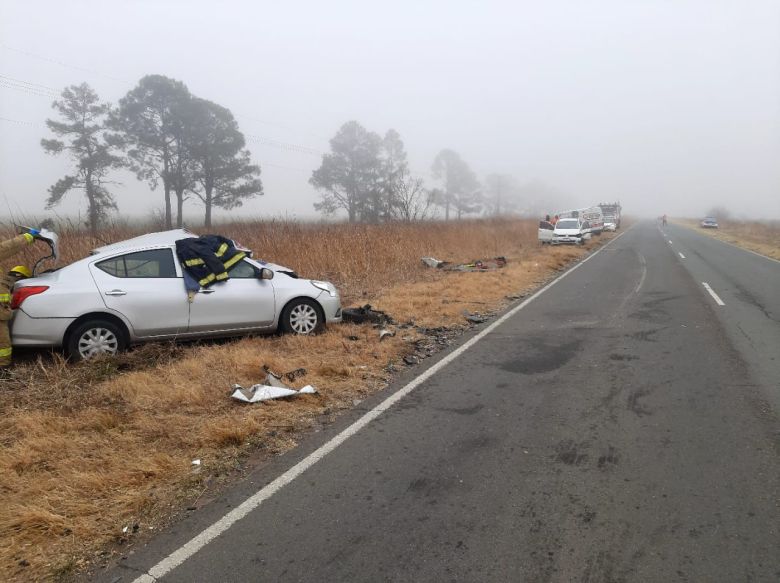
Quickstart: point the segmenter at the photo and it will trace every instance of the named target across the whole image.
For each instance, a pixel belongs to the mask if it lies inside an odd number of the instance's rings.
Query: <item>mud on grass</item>
[[[159,529],[179,510],[212,496],[244,467],[247,457],[277,455],[294,447],[302,436],[317,423],[388,385],[391,370],[403,367],[403,357],[420,350],[423,327],[466,328],[463,312],[491,313],[535,287],[586,251],[575,247],[541,248],[535,242],[535,226],[520,221],[490,222],[433,226],[439,233],[426,239],[427,226],[419,225],[420,237],[408,245],[398,238],[396,249],[375,245],[333,251],[346,262],[357,253],[356,263],[378,271],[389,256],[389,271],[368,282],[364,273],[350,281],[355,265],[337,266],[348,290],[346,304],[369,302],[393,315],[397,322],[413,321],[414,327],[396,327],[396,335],[380,342],[377,330],[370,326],[338,325],[315,337],[273,336],[184,345],[162,344],[142,346],[117,358],[73,364],[56,355],[41,354],[18,364],[0,384],[0,580],[53,580],[104,562],[123,545]],[[297,387],[312,383],[320,393],[254,405],[237,404],[229,396],[233,382],[248,386],[263,380],[262,364],[280,372],[306,367],[308,374],[292,383]],[[483,273],[446,273],[422,267],[418,257],[429,254],[457,261],[502,254],[510,259],[506,269]],[[298,267],[294,261],[263,253],[267,259]],[[431,353],[431,343],[426,348],[420,359]],[[465,233],[472,238],[459,243]]]

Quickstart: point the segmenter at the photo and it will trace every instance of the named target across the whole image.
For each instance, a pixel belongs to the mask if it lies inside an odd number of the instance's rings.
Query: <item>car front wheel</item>
[[[69,335],[66,347],[67,355],[79,360],[84,360],[101,355],[114,355],[127,347],[124,335],[117,325],[107,320],[89,320],[81,324]]]
[[[280,323],[282,332],[307,335],[320,331],[324,324],[324,317],[321,309],[317,303],[312,300],[303,298],[299,298],[289,303],[285,308],[282,314]]]

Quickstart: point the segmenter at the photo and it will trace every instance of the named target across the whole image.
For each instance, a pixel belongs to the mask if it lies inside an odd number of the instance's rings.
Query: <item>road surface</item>
[[[780,389],[777,356],[780,350],[780,265],[682,228],[640,223],[538,296],[320,459],[317,449],[384,398],[388,392],[365,402],[365,407],[253,475],[251,479],[129,557],[120,567],[97,577],[107,581],[323,581],[731,582],[780,580],[780,426],[777,415]],[[234,524],[218,519],[302,459],[294,478]],[[181,547],[206,528],[199,543]]]

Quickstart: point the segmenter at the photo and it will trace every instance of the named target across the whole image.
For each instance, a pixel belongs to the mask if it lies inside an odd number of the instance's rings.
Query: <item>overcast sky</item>
[[[539,181],[567,194],[579,207],[609,199],[621,199],[625,212],[698,216],[717,204],[754,217],[780,217],[780,1],[738,0],[445,1],[397,0],[383,2],[331,0],[327,2],[0,0],[0,198],[0,212],[43,216],[46,189],[69,169],[65,160],[43,154],[39,139],[50,136],[43,122],[51,113],[51,93],[86,80],[106,101],[117,102],[144,74],[162,74],[184,81],[192,92],[232,109],[260,167],[267,195],[244,206],[251,215],[313,217],[316,197],[307,180],[341,123],[353,119],[382,135],[389,127],[401,132],[413,170],[430,182],[430,164],[440,148],[454,148],[481,177],[491,172],[512,173],[522,182]],[[115,193],[123,215],[143,215],[162,207],[162,194],[124,174]],[[71,193],[56,212],[71,215],[83,206],[82,195]],[[192,202],[184,214],[193,224],[201,220],[202,210]]]

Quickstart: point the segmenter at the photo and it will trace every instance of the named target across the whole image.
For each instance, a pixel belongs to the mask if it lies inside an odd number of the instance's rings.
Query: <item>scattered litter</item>
[[[395,336],[395,332],[387,329],[381,329],[379,332],[379,337],[380,341],[381,341],[387,337],[393,337]]]
[[[506,258],[502,256],[498,256],[490,259],[480,259],[465,263],[457,264],[453,264],[449,262],[438,260],[432,257],[423,257],[421,260],[426,266],[447,271],[471,272],[480,271],[488,271],[500,269],[506,266],[507,262]]]
[[[234,392],[231,395],[232,398],[243,402],[251,403],[288,397],[304,394],[314,394],[318,391],[311,385],[307,385],[300,390],[266,385],[258,384],[245,389],[239,385],[233,385]]]
[[[358,341],[359,339],[359,337],[355,335],[350,335],[346,337],[346,338],[351,341]]]
[[[126,526],[124,528],[123,526],[122,532],[126,534],[128,532],[129,528],[130,527]]]
[[[447,264],[447,262],[438,260],[432,257],[422,257],[421,261],[427,266],[433,268],[441,268],[442,266]]]
[[[281,374],[273,372],[267,365],[263,365],[262,369],[267,374],[264,383],[254,385],[246,389],[237,384],[233,385],[233,392],[230,397],[239,401],[251,403],[288,397],[304,394],[314,394],[318,391],[311,385],[307,385],[299,390],[294,389],[288,385],[282,380],[283,378],[293,381],[297,378],[306,375],[307,371],[303,368],[299,368],[289,372]]]
[[[287,387],[287,385],[280,381],[283,378],[291,382],[307,374],[307,370],[304,368],[300,368],[284,373],[280,374],[273,371],[266,365],[262,365],[262,370],[267,374],[266,383],[274,386]],[[282,384],[274,384],[274,380],[279,382]],[[269,377],[272,377],[273,381],[269,381]]]
[[[403,357],[404,362],[408,365],[414,365],[419,363],[419,359],[420,358],[415,355],[408,355]]]
[[[201,464],[201,460],[199,459],[194,459],[193,461],[192,459],[191,465],[196,466],[200,466]]]
[[[486,322],[488,318],[478,313],[471,313],[464,310],[463,315],[467,321],[473,324],[478,324]]]
[[[361,324],[367,322],[382,325],[390,324],[394,323],[392,318],[384,312],[373,309],[369,303],[363,306],[355,308],[347,308],[342,311],[342,317],[343,321],[357,324]]]

